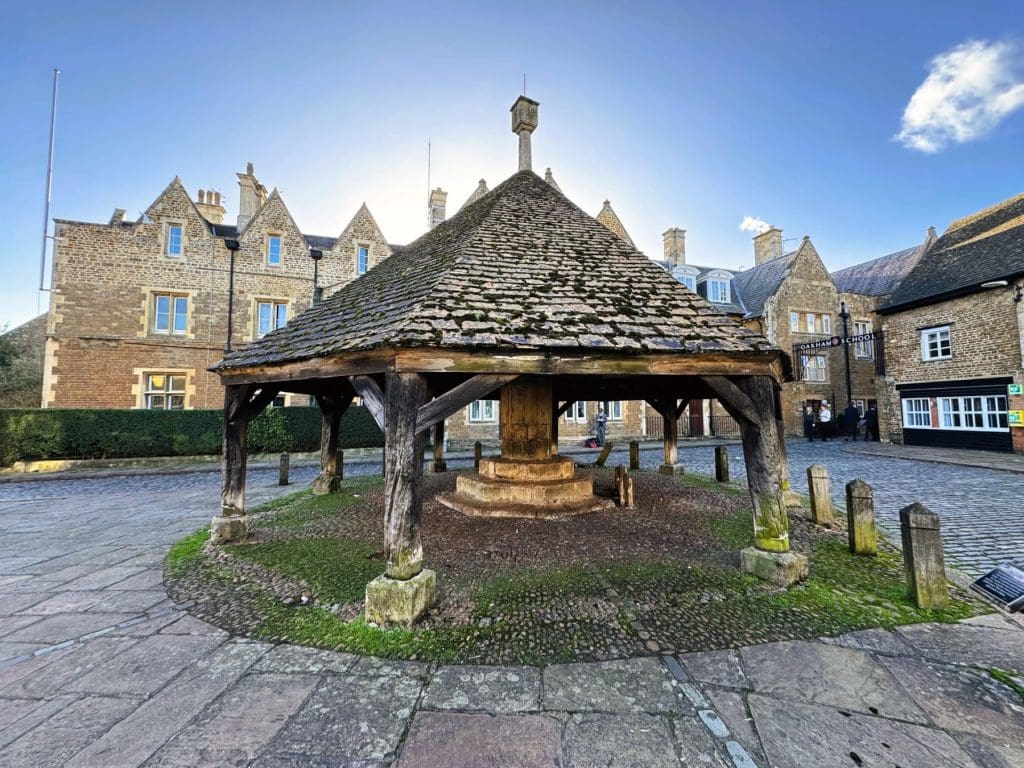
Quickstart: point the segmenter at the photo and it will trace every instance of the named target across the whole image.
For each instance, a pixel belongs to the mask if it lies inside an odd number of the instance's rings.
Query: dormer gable
[[[732,303],[733,299],[732,281],[735,275],[731,271],[720,268],[710,268],[702,271],[697,279],[697,292],[709,301],[716,304],[727,304]]]
[[[378,264],[391,254],[391,249],[380,228],[365,202],[363,202],[355,214],[338,237],[331,254],[342,264],[351,262],[353,274],[356,278]]]
[[[278,268],[291,265],[292,271],[296,269],[304,271],[309,267],[309,246],[289,210],[276,187],[237,236],[243,247],[244,252],[268,268]]]
[[[697,288],[697,282],[701,272],[699,268],[693,265],[681,264],[670,268],[670,274],[679,282],[684,285],[692,291],[696,292]]]

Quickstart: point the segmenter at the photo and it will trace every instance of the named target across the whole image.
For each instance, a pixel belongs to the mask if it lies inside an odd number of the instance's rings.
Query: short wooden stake
[[[715,473],[716,481],[721,482],[729,482],[730,478],[728,450],[726,446],[715,446]]]
[[[877,555],[877,537],[873,501],[873,488],[861,479],[856,479],[846,484],[846,497],[849,549],[851,553],[863,555]]]
[[[947,607],[949,598],[945,570],[939,517],[919,503],[915,502],[899,511],[901,536],[908,596],[918,607],[929,609]]]
[[[339,481],[343,480],[344,476],[344,452],[341,448],[336,451],[336,456],[335,473]]]
[[[596,462],[596,466],[600,467],[604,467],[613,448],[613,442],[606,442],[601,451]]]
[[[474,469],[479,471],[479,468],[482,456],[482,445],[480,441],[476,441],[474,445]]]
[[[834,523],[834,516],[832,503],[830,495],[830,486],[828,470],[820,464],[814,464],[807,468],[808,487],[811,505],[812,518],[813,522],[821,526],[832,527]]]
[[[285,486],[289,484],[290,457],[288,453],[281,453],[279,459],[279,486]]]
[[[444,451],[444,420],[434,426],[433,457],[431,468],[433,473],[442,473],[447,472],[447,466]]]
[[[640,456],[639,441],[631,441],[629,444],[629,469],[632,471],[638,471],[640,468]]]

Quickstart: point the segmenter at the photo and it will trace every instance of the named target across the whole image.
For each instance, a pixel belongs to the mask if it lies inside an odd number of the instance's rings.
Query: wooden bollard
[[[638,471],[640,468],[640,458],[639,441],[631,441],[629,444],[629,467],[630,471]]]
[[[834,525],[833,507],[830,495],[830,487],[828,471],[825,467],[819,464],[814,464],[807,468],[808,487],[811,505],[812,518],[813,522],[819,525],[830,527]]]
[[[279,459],[279,485],[284,486],[289,484],[290,457],[288,453],[281,453]]]
[[[944,565],[944,558],[939,517],[919,503],[915,502],[899,511],[902,545],[908,596],[918,607],[929,609],[947,607],[949,598]]]
[[[476,441],[474,445],[474,469],[479,470],[481,460],[482,456],[482,445],[480,441]]]
[[[600,467],[604,467],[607,460],[613,447],[613,443],[609,441],[605,443],[597,459],[596,466]]]
[[[715,473],[716,481],[721,482],[729,482],[730,478],[728,452],[726,446],[715,446]]]
[[[624,465],[617,465],[615,472],[615,491],[619,506],[623,508],[634,508],[635,504],[634,502],[633,481]]]
[[[336,452],[335,475],[339,482],[344,479],[344,451],[339,448]]]
[[[877,537],[873,501],[873,488],[861,479],[855,479],[846,485],[846,499],[849,549],[851,553],[862,555],[877,555]]]

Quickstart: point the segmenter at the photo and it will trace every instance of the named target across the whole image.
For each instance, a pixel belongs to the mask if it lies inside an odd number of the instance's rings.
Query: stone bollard
[[[479,470],[481,458],[482,458],[482,445],[480,441],[476,441],[474,447],[474,469]]]
[[[290,457],[288,453],[281,453],[279,459],[279,485],[284,486],[289,484]]]
[[[613,448],[613,443],[609,441],[605,443],[598,457],[596,464],[597,467],[604,467]]]
[[[944,559],[939,517],[919,503],[915,502],[899,511],[902,545],[908,596],[918,607],[928,609],[947,607],[949,598],[944,565]]]
[[[807,468],[808,486],[811,505],[812,518],[813,522],[819,525],[830,527],[834,525],[833,507],[830,495],[830,488],[828,470],[820,464],[814,464]]]
[[[856,479],[846,484],[846,494],[847,516],[849,549],[851,553],[862,555],[877,555],[877,538],[873,502],[873,488],[861,479]]]
[[[730,478],[729,467],[729,460],[726,446],[715,446],[715,473],[716,481],[721,482],[729,482]]]
[[[639,441],[631,441],[629,444],[629,469],[632,471],[638,471],[640,468],[640,458]]]

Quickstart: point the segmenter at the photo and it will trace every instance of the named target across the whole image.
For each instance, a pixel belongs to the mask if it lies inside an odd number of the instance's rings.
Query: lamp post
[[[852,381],[851,374],[849,342],[848,323],[850,315],[845,306],[845,302],[841,302],[841,310],[839,315],[843,323],[843,343],[845,363],[845,373],[846,385],[847,405],[853,402],[852,393]]]
[[[227,326],[225,352],[232,351],[233,302],[234,294],[235,253],[240,249],[240,242],[236,239],[225,239],[225,245],[228,249],[230,254],[229,261],[228,305],[227,312]]]
[[[319,261],[323,258],[323,254],[322,250],[310,248],[309,254],[314,263],[313,284],[313,290],[312,305],[318,304],[322,297],[322,290],[318,285],[318,269]]]

